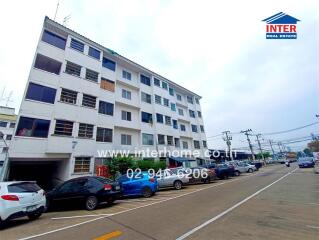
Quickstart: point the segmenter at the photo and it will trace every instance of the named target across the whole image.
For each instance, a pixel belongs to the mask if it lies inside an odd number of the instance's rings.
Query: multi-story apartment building
[[[97,151],[104,150],[153,150],[158,152],[164,149],[180,151],[184,149],[198,150],[202,158],[207,147],[200,104],[200,96],[97,43],[53,21],[46,17],[36,51],[26,88],[21,105],[18,122],[13,140],[10,156],[12,178],[17,178],[25,174],[26,166],[41,171],[43,175],[64,180],[80,174],[94,174],[94,165],[102,160]]]
[[[8,156],[8,151],[14,132],[15,125],[16,121],[16,118],[15,109],[10,107],[0,106],[0,180],[1,180],[3,176],[2,169],[4,165],[5,167],[5,161],[7,160]]]

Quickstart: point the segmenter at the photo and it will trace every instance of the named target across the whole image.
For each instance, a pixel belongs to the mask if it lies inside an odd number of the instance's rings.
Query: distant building
[[[8,149],[10,145],[11,141],[13,137],[16,120],[17,117],[15,113],[15,109],[3,106],[0,106],[0,130],[1,134],[3,137],[3,139],[0,139],[0,177],[1,175],[3,166],[6,159],[8,155]]]

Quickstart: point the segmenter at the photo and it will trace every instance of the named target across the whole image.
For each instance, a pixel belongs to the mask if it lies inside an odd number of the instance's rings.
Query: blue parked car
[[[134,173],[131,179],[126,174],[119,177],[117,180],[120,184],[122,189],[122,195],[125,196],[142,196],[147,198],[152,196],[158,190],[158,186],[157,179],[153,177],[149,176],[150,175],[146,172],[141,172],[141,174],[138,174]]]
[[[298,160],[299,169],[300,168],[313,168],[315,165],[314,159],[311,157],[300,157]]]

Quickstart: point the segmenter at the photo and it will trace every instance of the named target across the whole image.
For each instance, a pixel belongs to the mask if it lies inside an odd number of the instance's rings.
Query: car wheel
[[[88,211],[91,211],[97,208],[98,204],[98,200],[95,196],[91,196],[87,198],[85,202],[85,206]]]
[[[39,218],[42,214],[42,211],[37,212],[32,214],[27,215],[30,220],[35,220]]]
[[[250,167],[248,170],[249,173],[252,173],[253,171],[252,167],[251,169]]]
[[[151,189],[148,187],[146,187],[142,189],[142,193],[143,197],[147,198],[151,197],[153,193]]]
[[[239,171],[235,171],[234,175],[235,173],[235,176],[239,176],[240,174],[240,172]]]
[[[176,180],[173,185],[176,190],[178,190],[182,189],[183,184],[182,183],[180,180]]]

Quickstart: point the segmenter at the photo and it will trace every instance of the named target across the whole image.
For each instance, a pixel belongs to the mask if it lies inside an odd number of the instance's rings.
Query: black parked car
[[[220,164],[212,163],[208,165],[207,168],[212,169],[214,169],[216,174],[217,178],[221,179],[225,179],[231,176],[234,176],[235,174],[235,170],[233,166],[229,166],[226,164]]]
[[[93,210],[102,202],[112,203],[121,196],[121,188],[119,183],[103,177],[98,177],[89,176],[85,177],[81,177],[72,179],[65,182],[46,194],[47,200],[47,207],[55,207],[63,205],[68,205],[73,206],[79,204],[84,205],[87,210]]]

